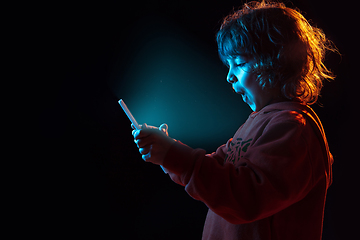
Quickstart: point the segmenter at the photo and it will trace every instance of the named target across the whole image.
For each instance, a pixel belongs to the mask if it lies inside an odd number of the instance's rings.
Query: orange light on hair
[[[283,3],[267,2],[264,1],[260,2],[253,1],[244,5],[241,9],[229,15],[225,18],[217,35],[218,49],[220,57],[225,64],[227,58],[242,54],[250,54],[256,61],[253,70],[258,76],[258,82],[264,88],[272,89],[278,91],[279,96],[292,100],[297,100],[309,105],[316,102],[323,86],[323,79],[333,79],[336,77],[324,66],[324,58],[327,50],[338,52],[336,48],[332,42],[328,40],[322,30],[311,25],[299,11],[286,7]]]

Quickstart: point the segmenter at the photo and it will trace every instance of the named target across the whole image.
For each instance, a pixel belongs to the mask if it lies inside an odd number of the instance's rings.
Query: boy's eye
[[[245,62],[243,63],[236,64],[236,67],[242,67],[247,63]]]

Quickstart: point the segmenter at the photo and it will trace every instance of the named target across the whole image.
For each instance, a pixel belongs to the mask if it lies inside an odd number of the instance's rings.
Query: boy
[[[203,232],[203,239],[280,240],[317,240],[321,239],[326,192],[332,180],[331,171],[332,158],[320,120],[308,105],[315,103],[322,87],[322,80],[334,78],[324,65],[323,61],[326,50],[331,50],[323,32],[319,29],[311,26],[300,13],[281,4],[262,1],[245,4],[242,9],[226,17],[217,35],[218,50],[220,58],[229,68],[227,80],[254,112],[227,143],[221,146],[213,154],[207,154],[201,149],[193,149],[167,136],[167,125],[161,125],[160,131],[144,125],[141,130],[134,130],[133,135],[144,160],[165,167],[173,181],[184,186],[190,196],[205,203],[209,208]]]

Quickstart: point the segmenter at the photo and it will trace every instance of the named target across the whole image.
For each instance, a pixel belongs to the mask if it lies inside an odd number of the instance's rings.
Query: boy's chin
[[[246,102],[247,104],[251,109],[251,110],[255,112],[260,110],[259,108],[258,110],[256,104],[252,103]]]

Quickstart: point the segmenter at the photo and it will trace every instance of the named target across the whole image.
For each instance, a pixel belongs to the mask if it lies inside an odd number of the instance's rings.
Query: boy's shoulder
[[[303,113],[299,111],[293,110],[282,110],[280,111],[274,112],[271,117],[271,121],[274,122],[292,122],[302,126],[305,126],[306,124],[306,119]]]
[[[306,116],[308,113],[309,107],[300,103],[296,102],[278,102],[280,103],[275,103],[267,106],[262,109],[259,113],[258,117],[267,119],[268,123],[272,123],[291,122],[304,126],[306,125]]]
[[[295,102],[279,102],[268,105],[258,112],[252,113],[242,127],[241,126],[235,135],[236,137],[255,136],[253,135],[259,136],[266,132],[270,131],[276,133],[285,132],[290,129],[297,129],[300,133],[308,127],[306,116],[306,106],[300,104]]]

